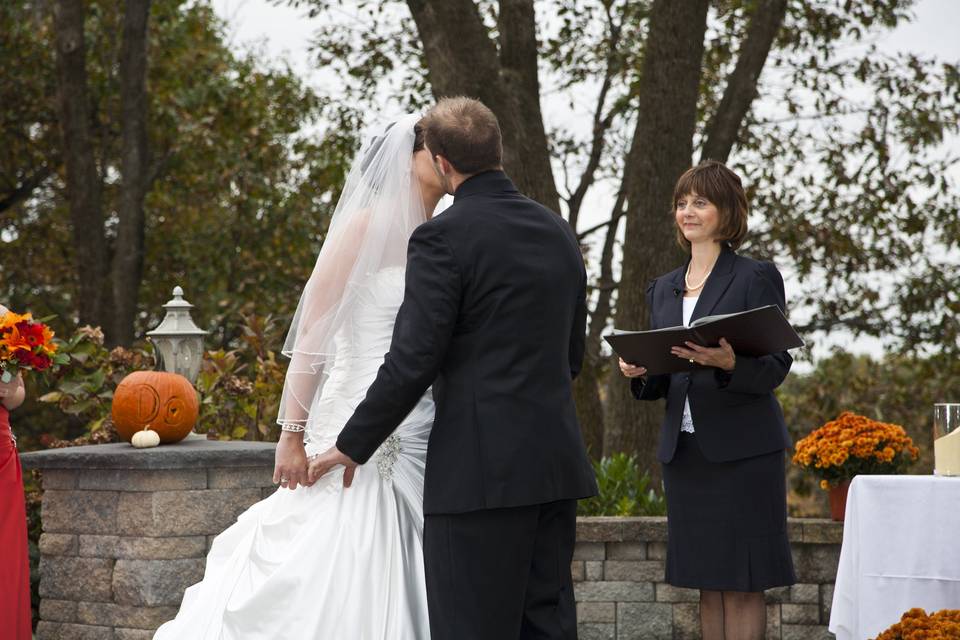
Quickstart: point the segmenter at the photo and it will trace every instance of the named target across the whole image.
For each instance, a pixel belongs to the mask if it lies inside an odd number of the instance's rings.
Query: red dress
[[[26,514],[21,466],[10,428],[8,410],[0,404],[0,626],[4,640],[30,640],[32,636]]]

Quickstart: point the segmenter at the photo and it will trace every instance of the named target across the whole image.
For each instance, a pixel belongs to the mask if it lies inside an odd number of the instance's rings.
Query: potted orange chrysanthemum
[[[880,422],[851,412],[844,412],[834,420],[828,422],[797,442],[793,462],[808,470],[820,478],[820,487],[830,491],[831,516],[834,520],[843,521],[847,491],[852,477],[862,474],[901,474],[919,457],[919,451],[902,426]]]
[[[903,614],[900,621],[879,635],[875,640],[960,640],[960,610],[944,610],[928,615],[923,609],[915,608]]]

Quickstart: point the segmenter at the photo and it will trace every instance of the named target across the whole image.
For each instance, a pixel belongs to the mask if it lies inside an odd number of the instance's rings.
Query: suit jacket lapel
[[[683,280],[683,276],[686,271],[686,265],[676,273],[671,280],[670,290],[663,295],[668,296],[663,308],[665,314],[663,327],[674,327],[683,325],[683,294],[685,287]]]
[[[724,248],[721,252],[713,269],[706,282],[692,314],[691,321],[701,318],[710,314],[734,278],[733,268],[736,256],[732,249]]]

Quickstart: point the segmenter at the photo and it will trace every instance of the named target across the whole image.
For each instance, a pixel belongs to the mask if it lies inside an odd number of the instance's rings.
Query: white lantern
[[[208,333],[195,325],[190,314],[193,305],[183,299],[183,289],[177,285],[173,290],[173,298],[164,305],[167,312],[161,323],[154,329],[146,334],[154,345],[157,362],[157,369],[182,375],[188,379],[191,383],[195,383],[201,367],[203,352],[203,337]]]

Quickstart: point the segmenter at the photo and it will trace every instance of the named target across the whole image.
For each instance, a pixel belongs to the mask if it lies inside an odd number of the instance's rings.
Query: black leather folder
[[[708,316],[695,320],[689,328],[680,326],[644,331],[616,331],[603,337],[625,362],[645,367],[650,375],[666,374],[708,368],[671,354],[671,347],[684,345],[689,341],[705,347],[718,347],[720,338],[725,338],[737,354],[749,356],[762,356],[804,346],[804,342],[790,324],[778,306],[770,305],[747,311],[724,315]]]

